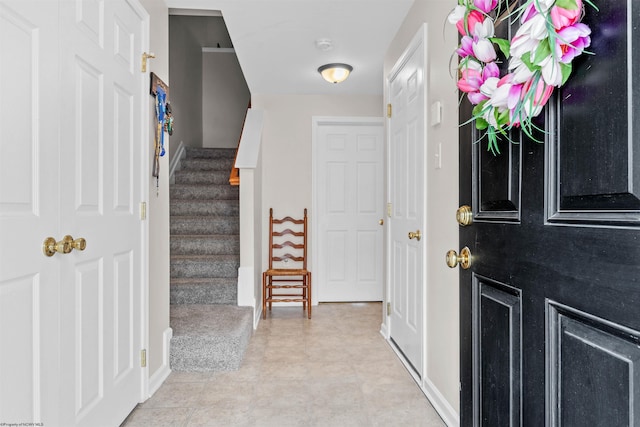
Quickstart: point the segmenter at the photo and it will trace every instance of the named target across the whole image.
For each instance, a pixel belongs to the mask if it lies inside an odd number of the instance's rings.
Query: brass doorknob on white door
[[[69,236],[65,236],[61,241],[57,241],[52,237],[48,237],[44,240],[42,249],[45,256],[50,257],[56,253],[67,254],[71,252],[73,248],[71,244],[74,240]]]
[[[86,240],[83,238],[74,239],[71,235],[67,235],[60,241],[56,241],[53,237],[49,237],[44,240],[42,249],[45,256],[50,257],[56,253],[67,254],[71,252],[74,248],[78,250],[83,251],[86,247]]]
[[[83,238],[77,238],[72,241],[71,246],[75,249],[81,251],[85,250],[86,246],[86,240]]]
[[[411,239],[415,239],[419,241],[421,240],[421,234],[420,230],[415,231],[417,232],[409,232],[408,234],[408,238]]]
[[[455,250],[451,250],[447,252],[446,257],[446,262],[448,267],[453,268],[459,265],[461,268],[466,269],[470,268],[472,255],[468,247],[465,247],[461,250],[459,255]]]

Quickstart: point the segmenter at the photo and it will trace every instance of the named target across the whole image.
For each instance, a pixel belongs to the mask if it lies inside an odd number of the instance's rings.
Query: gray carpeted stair
[[[170,292],[172,337],[170,360],[172,369],[182,371],[211,371],[235,369],[239,367],[252,331],[252,308],[237,306],[237,273],[239,265],[239,214],[238,187],[229,186],[228,179],[235,153],[233,149],[188,148],[179,170],[174,173],[175,181],[170,190],[170,244],[171,256],[170,265],[171,287]]]

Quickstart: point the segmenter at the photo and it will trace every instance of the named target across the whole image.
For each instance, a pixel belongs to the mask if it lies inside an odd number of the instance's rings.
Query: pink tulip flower
[[[480,69],[479,64],[475,63],[475,64],[462,70],[462,78],[457,83],[458,88],[462,91],[466,93],[469,100],[474,105],[486,100],[487,98],[480,90],[485,81],[491,78],[497,78],[500,72],[498,66],[494,63],[487,64],[484,68]]]
[[[463,36],[461,40],[461,42],[460,46],[456,51],[458,55],[462,58],[464,58],[470,55],[473,55],[473,49],[472,44],[473,40],[471,37],[467,36]]]
[[[570,26],[578,22],[582,13],[582,0],[576,0],[576,9],[566,9],[556,6],[552,7],[550,11],[551,20],[554,27],[558,30],[565,27]]]
[[[564,28],[557,33],[556,44],[559,51],[560,62],[567,64],[571,63],[574,58],[582,53],[584,49],[590,45],[591,38],[590,40],[591,29],[586,25],[581,23],[577,23]]]
[[[497,5],[497,0],[474,0],[473,2],[474,6],[480,10],[485,13],[488,13],[492,11]]]
[[[467,35],[472,34],[477,23],[481,23],[485,21],[485,16],[479,10],[473,10],[467,15],[466,22],[467,27],[465,29],[465,19],[463,18],[456,23],[456,27],[461,35]]]

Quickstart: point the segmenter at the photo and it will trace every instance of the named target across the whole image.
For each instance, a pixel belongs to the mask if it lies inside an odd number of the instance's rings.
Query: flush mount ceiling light
[[[330,63],[322,66],[318,68],[318,71],[327,82],[334,83],[339,83],[347,79],[350,73],[353,69],[353,67],[347,64],[341,63]]]

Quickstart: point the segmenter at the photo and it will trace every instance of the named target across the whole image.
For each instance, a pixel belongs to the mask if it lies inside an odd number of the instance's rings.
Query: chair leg
[[[266,319],[266,301],[267,297],[266,292],[267,288],[266,287],[266,273],[263,273],[262,278],[262,311],[263,319]]]
[[[270,312],[272,309],[273,289],[273,276],[268,276],[268,308]]]
[[[312,283],[311,276],[311,272],[308,272],[307,276],[307,287],[306,291],[307,297],[308,309],[307,313],[308,315],[308,319],[311,319],[312,311],[312,294],[311,287]]]
[[[302,305],[303,313],[306,309],[307,303],[307,276],[303,274],[302,279],[302,284],[303,286],[301,290],[302,296]]]

